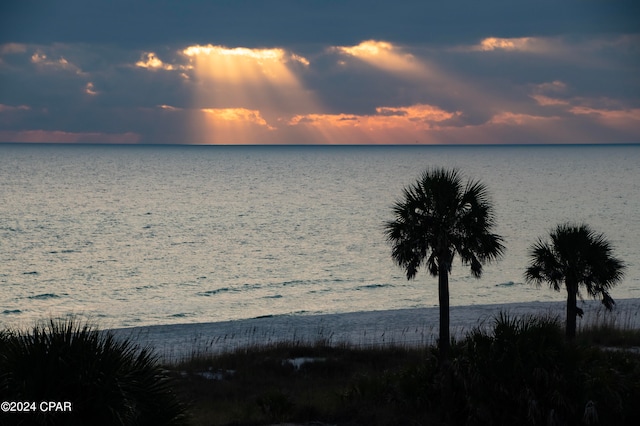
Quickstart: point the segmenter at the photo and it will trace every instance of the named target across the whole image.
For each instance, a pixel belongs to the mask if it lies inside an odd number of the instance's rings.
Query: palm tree
[[[459,256],[463,264],[470,265],[471,273],[477,278],[481,277],[483,264],[500,257],[504,251],[501,237],[490,232],[494,225],[493,208],[488,196],[486,187],[482,183],[470,180],[464,185],[458,170],[433,169],[425,171],[416,183],[404,189],[404,198],[394,204],[395,220],[387,222],[385,228],[387,239],[392,245],[392,257],[399,266],[405,269],[407,279],[414,279],[423,262],[432,276],[438,276],[438,285],[440,314],[439,341],[440,357],[443,362],[448,362],[450,344],[449,323],[449,275],[455,255]]]
[[[531,265],[525,270],[525,279],[529,282],[539,285],[544,281],[549,283],[550,287],[559,292],[564,282],[567,292],[566,323],[566,340],[572,340],[576,333],[576,316],[582,316],[583,312],[577,305],[577,298],[581,286],[585,287],[588,294],[594,298],[601,297],[602,302],[606,309],[611,310],[615,303],[608,291],[622,279],[625,266],[620,260],[612,256],[612,247],[602,234],[595,234],[588,225],[582,225],[560,224],[550,234],[550,242],[539,239],[530,249]]]

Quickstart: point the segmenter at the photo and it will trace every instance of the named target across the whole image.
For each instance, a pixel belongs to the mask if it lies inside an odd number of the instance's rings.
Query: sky
[[[109,0],[3,0],[0,4],[0,142],[156,144],[443,144],[640,143],[640,3],[636,0],[455,0],[448,1],[402,0],[208,0]]]

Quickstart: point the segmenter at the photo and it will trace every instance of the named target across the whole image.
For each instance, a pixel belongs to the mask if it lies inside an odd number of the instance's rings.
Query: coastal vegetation
[[[57,413],[0,413],[0,424],[30,424],[49,425],[106,424],[268,425],[279,424],[350,425],[502,425],[521,424],[544,425],[632,425],[640,415],[640,329],[603,320],[581,329],[575,341],[565,340],[562,320],[550,315],[518,317],[502,312],[451,342],[450,367],[443,369],[437,345],[383,345],[363,347],[346,343],[329,345],[324,339],[311,344],[300,340],[249,346],[213,355],[200,354],[171,363],[161,363],[150,348],[140,348],[129,340],[114,340],[109,332],[70,322],[51,322],[27,332],[5,331],[0,336],[0,396],[4,400],[67,400],[73,402],[73,411]]]

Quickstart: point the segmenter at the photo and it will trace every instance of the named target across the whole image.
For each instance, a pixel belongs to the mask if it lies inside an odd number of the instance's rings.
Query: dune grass
[[[425,349],[406,347],[355,348],[348,345],[328,346],[322,342],[315,344],[301,344],[281,342],[266,346],[252,346],[229,353],[205,358],[197,358],[171,367],[178,382],[178,389],[191,403],[190,411],[194,425],[265,424],[293,421],[305,422],[322,420],[333,422],[351,418],[362,419],[362,414],[349,414],[357,408],[348,402],[353,389],[349,389],[350,383],[356,380],[399,372],[407,367],[420,365],[426,356]]]
[[[378,425],[471,424],[476,425],[547,424],[634,424],[640,414],[640,355],[626,351],[615,352],[602,350],[588,339],[569,344],[564,339],[563,323],[551,315],[515,317],[502,313],[452,343],[452,364],[445,368],[439,365],[436,348],[432,346],[387,345],[364,348],[345,344],[329,346],[324,342],[313,344],[297,342],[280,342],[265,346],[253,345],[224,354],[197,357],[169,366],[178,384],[177,392],[190,402],[191,425],[259,425],[291,422],[323,424]]]
[[[581,323],[577,336],[578,341],[584,344],[598,345],[604,347],[627,348],[635,347],[640,348],[640,328],[636,327],[638,323],[638,312],[624,311],[615,316],[603,309],[599,309],[587,314]]]

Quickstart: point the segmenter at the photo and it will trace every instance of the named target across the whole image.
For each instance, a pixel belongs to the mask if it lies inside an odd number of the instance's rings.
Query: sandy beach
[[[130,337],[142,346],[152,346],[163,361],[178,361],[193,354],[213,354],[253,345],[261,345],[287,341],[310,343],[320,341],[335,345],[343,343],[364,347],[378,345],[422,345],[434,343],[438,333],[438,307],[317,315],[282,315],[221,322],[148,326],[112,330],[117,336]],[[489,325],[494,317],[502,311],[518,316],[536,314],[546,314],[557,315],[564,320],[564,302],[529,302],[497,305],[493,304],[466,306],[455,306],[451,308],[451,335],[460,337],[475,327]],[[640,299],[618,300],[614,311],[606,313],[599,301],[587,300],[579,304],[586,313],[577,326],[605,320],[626,327],[640,327]]]

